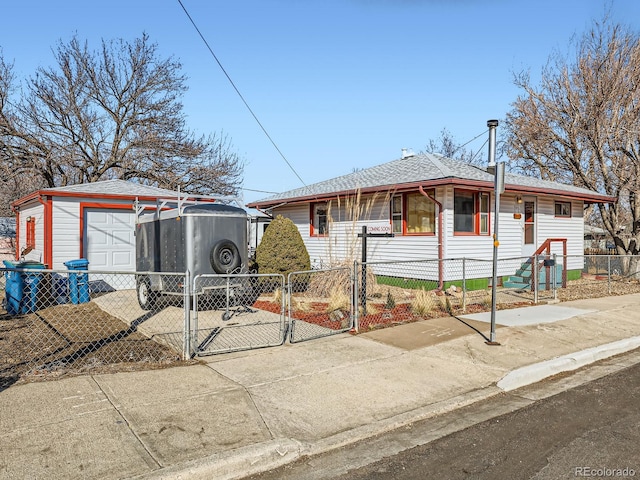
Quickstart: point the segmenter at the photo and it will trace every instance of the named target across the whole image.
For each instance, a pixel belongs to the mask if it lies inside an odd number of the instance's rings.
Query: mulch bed
[[[415,314],[410,303],[400,303],[391,308],[385,308],[383,304],[377,303],[374,307],[377,311],[358,318],[360,331],[370,330],[376,328],[383,328],[395,325],[442,317],[451,314],[443,308],[435,308],[422,315]],[[350,313],[344,310],[329,312],[329,303],[313,301],[305,304],[305,310],[293,309],[291,313],[293,318],[334,330],[344,330],[347,326],[345,322],[349,322]],[[264,300],[258,300],[253,304],[253,308],[280,314],[281,303]],[[465,313],[473,313],[486,311],[486,307],[480,304],[468,304]],[[516,306],[529,305],[528,300],[512,305]],[[457,314],[453,310],[452,314]]]

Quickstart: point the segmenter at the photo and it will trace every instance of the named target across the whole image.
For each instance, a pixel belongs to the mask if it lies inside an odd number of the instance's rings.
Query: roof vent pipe
[[[403,159],[414,156],[415,154],[411,149],[407,148],[402,148],[402,153],[401,158]]]
[[[495,167],[496,135],[496,129],[498,125],[498,120],[487,120],[487,126],[489,129],[488,162],[488,166],[487,170],[490,172],[495,172]]]

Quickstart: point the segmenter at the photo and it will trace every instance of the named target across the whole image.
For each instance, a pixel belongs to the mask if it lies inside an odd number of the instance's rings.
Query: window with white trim
[[[465,190],[455,190],[454,195],[454,233],[464,235],[488,235],[490,231],[490,197],[489,193],[483,192],[476,192]]]
[[[395,195],[391,198],[390,213],[393,233],[401,235],[425,235],[434,234],[436,229],[435,224],[435,203],[431,199],[419,192],[409,192],[401,194]],[[435,191],[430,191],[429,194],[433,196]]]
[[[402,207],[403,199],[402,195],[393,195],[391,202],[391,210],[392,232],[398,234],[403,234],[403,212]]]
[[[328,203],[324,202],[320,203],[312,204],[311,236],[324,236],[328,235]]]
[[[555,217],[571,217],[571,202],[567,201],[556,201],[555,204]]]

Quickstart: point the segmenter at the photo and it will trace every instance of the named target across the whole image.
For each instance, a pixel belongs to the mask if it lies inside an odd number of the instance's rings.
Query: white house
[[[249,224],[248,237],[250,256],[254,254],[261,241],[264,234],[271,221],[271,217],[262,212],[252,209],[248,209],[248,220]]]
[[[368,241],[368,261],[398,261],[420,259],[440,259],[465,258],[490,260],[493,256],[494,236],[494,175],[483,168],[434,154],[419,154],[408,156],[380,165],[272,196],[249,204],[252,208],[289,218],[297,225],[313,263],[331,264],[360,258],[360,240],[358,236],[364,225],[369,232],[394,234],[392,238],[373,238]],[[500,196],[498,254],[501,259],[530,256],[548,244],[551,254],[583,255],[584,221],[583,212],[585,205],[601,202],[615,202],[615,198],[574,186],[508,173],[505,177],[505,192]],[[436,275],[441,282],[461,277],[461,272],[422,272],[427,276]],[[582,259],[569,257],[566,268],[578,273],[582,268]],[[499,275],[509,275],[515,272],[503,271]],[[486,276],[486,272],[476,272],[479,277]]]

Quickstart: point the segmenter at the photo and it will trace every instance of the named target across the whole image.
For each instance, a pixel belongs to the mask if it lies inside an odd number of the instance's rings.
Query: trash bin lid
[[[17,262],[13,261],[5,260],[3,260],[3,262],[6,268],[16,268],[16,266]]]
[[[65,266],[71,269],[80,269],[85,268],[87,267],[89,263],[87,259],[75,259],[77,260],[72,260],[65,262],[64,263]]]
[[[35,261],[28,260],[24,260],[16,264],[17,269],[18,268],[33,269],[43,269],[46,267],[43,263]]]

